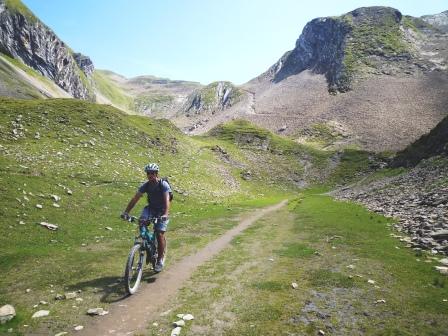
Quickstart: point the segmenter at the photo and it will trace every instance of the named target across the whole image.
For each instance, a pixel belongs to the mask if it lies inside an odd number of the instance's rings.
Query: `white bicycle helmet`
[[[155,163],[150,163],[145,166],[144,170],[146,173],[151,172],[158,172],[159,170],[159,166]]]

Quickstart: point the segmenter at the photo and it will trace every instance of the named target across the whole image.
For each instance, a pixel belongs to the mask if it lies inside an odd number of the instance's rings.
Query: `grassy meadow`
[[[176,313],[192,312],[197,317],[181,333],[193,335],[233,335],[316,334],[319,330],[336,334],[406,334],[440,334],[447,330],[446,315],[448,304],[441,300],[448,297],[446,280],[431,269],[433,260],[425,255],[415,256],[390,235],[391,220],[371,213],[356,205],[336,202],[321,194],[334,186],[359,180],[371,171],[372,155],[353,149],[335,152],[322,149],[313,144],[299,144],[284,137],[280,137],[242,121],[235,121],[217,128],[205,136],[187,137],[168,121],[127,115],[112,107],[69,99],[31,100],[0,99],[0,295],[0,306],[11,303],[18,313],[15,319],[0,326],[0,332],[10,335],[49,334],[73,330],[74,324],[88,325],[89,319],[85,313],[88,308],[109,305],[124,298],[121,279],[127,255],[135,235],[135,227],[118,219],[120,214],[145,178],[142,169],[147,162],[160,162],[162,176],[168,176],[174,192],[168,238],[169,254],[167,266],[198,250],[237,224],[241,215],[286,199],[290,200],[288,207],[259,221],[235,239],[229,247],[211,262],[203,264],[168,308],[172,312],[158,321],[159,327],[148,326],[150,334],[168,334]],[[55,300],[56,295],[77,291],[78,299]],[[32,314],[41,309],[51,311],[48,317],[32,319]],[[394,170],[376,173],[372,178],[403,172]],[[40,226],[44,222],[58,225],[56,232]],[[145,204],[143,199],[132,212],[136,216]],[[293,281],[299,285],[297,289],[290,288]],[[303,186],[314,187],[303,192]]]

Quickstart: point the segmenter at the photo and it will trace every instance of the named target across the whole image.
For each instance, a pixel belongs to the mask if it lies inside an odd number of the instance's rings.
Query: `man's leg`
[[[156,223],[154,228],[156,232],[156,236],[158,244],[158,259],[156,265],[156,272],[160,272],[163,269],[165,256],[166,246],[166,239],[165,234],[169,220],[165,220],[167,221],[160,221]]]
[[[157,262],[163,264],[164,258],[165,249],[166,245],[166,241],[165,232],[161,231],[157,231],[156,235],[158,243],[158,258]]]

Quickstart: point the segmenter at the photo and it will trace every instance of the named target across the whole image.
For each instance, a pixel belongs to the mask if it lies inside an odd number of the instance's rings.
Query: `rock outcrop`
[[[426,15],[421,17],[421,19],[433,26],[437,28],[446,33],[448,33],[448,10],[441,13],[433,15]]]
[[[232,83],[222,81],[212,83],[205,87],[191,94],[188,98],[182,112],[189,114],[190,113],[198,114],[202,112],[210,112],[213,114],[217,111],[223,110],[229,107],[236,102],[241,94],[240,90],[235,87]]]
[[[37,18],[20,2],[16,1],[0,0],[0,51],[20,61],[34,69],[44,76],[55,82],[57,85],[76,98],[94,100],[94,94],[88,78],[93,68],[92,62],[88,58],[77,55],[80,65],[85,72],[82,71],[75,60],[75,56],[64,42],[59,39],[54,33]]]
[[[86,76],[90,78],[92,75],[95,69],[93,63],[89,57],[84,55],[80,53],[74,53],[73,56],[79,68],[83,71]]]
[[[317,18],[308,23],[304,28],[302,33],[296,43],[295,49],[286,53],[278,62],[271,67],[268,71],[274,82],[278,82],[291,75],[293,75],[308,69],[312,69],[317,73],[325,75],[330,87],[336,86],[341,90],[347,90],[347,85],[343,83],[344,79],[343,72],[344,74],[343,62],[345,43],[347,36],[351,29],[348,23],[338,19],[332,18]]]

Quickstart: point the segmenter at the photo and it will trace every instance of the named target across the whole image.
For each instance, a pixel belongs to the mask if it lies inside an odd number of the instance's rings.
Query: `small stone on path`
[[[380,300],[376,300],[375,303],[376,304],[382,303],[386,303],[386,300],[382,299],[378,299]]]
[[[57,195],[52,195],[50,196],[55,202],[59,202],[61,199],[61,197]]]
[[[3,305],[0,309],[0,324],[3,324],[14,318],[16,315],[16,313],[14,308],[12,305],[6,304],[7,305]]]
[[[293,289],[297,289],[299,287],[297,283],[293,282],[291,285]]]
[[[448,275],[448,267],[446,266],[435,266],[435,269],[441,273],[441,274]]]
[[[74,330],[79,331],[84,329],[84,326],[80,325],[77,326],[76,327],[75,325]]]
[[[79,295],[75,292],[69,292],[64,294],[66,300],[67,299],[73,299],[77,297]]]
[[[42,226],[54,231],[58,229],[58,225],[49,223],[47,222],[40,222],[39,224]]]
[[[67,332],[61,332],[59,333],[58,333],[54,336],[61,336],[66,335],[69,333]]]
[[[181,327],[178,327],[174,328],[171,332],[171,336],[176,336],[180,335],[181,329]]]
[[[374,284],[377,283],[373,280],[369,279],[367,282],[370,284]]]
[[[195,317],[191,314],[187,314],[183,316],[182,319],[186,321],[193,320],[194,318]]]
[[[185,322],[184,320],[180,320],[175,322],[172,324],[176,327],[181,327],[185,326]]]
[[[50,311],[46,310],[40,310],[33,314],[32,318],[38,318],[48,316],[50,313]]]
[[[445,258],[440,260],[438,261],[443,265],[448,266],[448,258]]]
[[[40,204],[36,204],[36,208],[41,209],[44,207]]]
[[[107,314],[110,313],[102,308],[92,308],[87,311],[88,316],[89,315],[97,315],[102,316]]]

